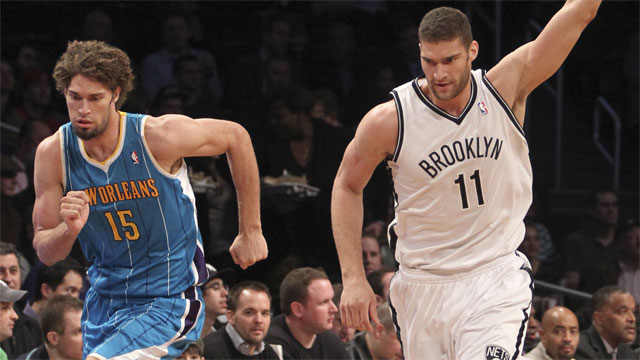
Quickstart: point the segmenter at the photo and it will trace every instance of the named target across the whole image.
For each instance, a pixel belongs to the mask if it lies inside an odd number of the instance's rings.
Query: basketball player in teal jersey
[[[386,161],[393,181],[395,217],[388,229],[390,246],[400,266],[390,285],[389,300],[406,359],[515,359],[521,356],[533,287],[528,260],[516,250],[524,235],[523,219],[531,202],[532,175],[527,144],[522,127],[527,96],[559,68],[587,25],[595,16],[600,4],[598,0],[568,0],[552,18],[535,40],[516,49],[488,71],[470,69],[478,53],[478,43],[473,40],[468,20],[462,12],[449,7],[438,8],[426,13],[419,27],[419,51],[424,75],[393,90],[393,99],[377,106],[365,115],[345,153],[334,183],[332,198],[333,229],[340,260],[344,289],[341,300],[341,319],[347,326],[372,331],[369,315],[376,321],[376,298],[367,283],[362,265],[360,234],[362,226],[362,191],[380,161]]]
[[[48,266],[67,256],[77,238],[90,265],[89,273],[91,287],[86,296],[82,322],[84,357],[91,359],[121,358],[128,359],[172,359],[181,354],[190,342],[199,338],[204,317],[202,294],[197,286],[207,280],[201,237],[196,222],[195,198],[188,178],[184,157],[227,154],[238,195],[239,233],[230,249],[233,260],[244,269],[267,256],[267,246],[262,234],[259,212],[259,177],[253,148],[247,132],[235,123],[213,119],[193,119],[180,115],[149,116],[118,111],[132,87],[133,77],[128,56],[121,50],[98,41],[70,42],[54,69],[55,83],[66,99],[70,121],[40,144],[36,153],[34,178],[36,194],[33,215],[35,233],[34,246],[41,260]]]

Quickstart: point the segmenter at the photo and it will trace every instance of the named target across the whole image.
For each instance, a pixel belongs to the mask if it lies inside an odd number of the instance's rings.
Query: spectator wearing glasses
[[[207,263],[208,280],[201,288],[205,305],[205,319],[201,336],[203,338],[210,333],[222,327],[227,322],[218,320],[221,315],[225,315],[227,310],[227,303],[229,291],[229,285],[233,283],[235,279],[235,274],[233,270],[229,268],[219,270]]]

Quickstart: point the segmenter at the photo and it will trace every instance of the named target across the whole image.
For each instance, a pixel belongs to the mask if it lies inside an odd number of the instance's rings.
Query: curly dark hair
[[[133,88],[133,82],[134,76],[128,55],[123,51],[104,42],[92,40],[93,41],[73,41],[68,43],[67,50],[62,55],[58,61],[54,69],[53,74],[56,84],[56,89],[63,93],[68,87],[72,78],[79,74],[96,80],[105,85],[113,91],[119,86],[121,90],[119,98],[116,104],[116,109],[120,109],[121,105],[125,102],[127,95]]]

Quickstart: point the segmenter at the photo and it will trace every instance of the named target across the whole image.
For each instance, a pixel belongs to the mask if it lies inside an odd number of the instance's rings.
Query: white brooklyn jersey
[[[459,117],[452,116],[434,105],[420,90],[418,81],[426,81],[420,78],[395,88],[392,93],[397,109],[399,127],[397,144],[393,157],[386,161],[392,177],[396,215],[388,230],[390,245],[396,259],[404,269],[420,269],[434,275],[445,275],[471,271],[489,264],[492,260],[515,251],[521,242],[525,233],[523,219],[532,201],[532,173],[526,140],[522,129],[511,110],[486,77],[486,71],[474,70],[471,77],[471,97]]]

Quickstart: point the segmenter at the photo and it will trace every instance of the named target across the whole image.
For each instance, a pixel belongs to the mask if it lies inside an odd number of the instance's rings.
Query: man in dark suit
[[[628,359],[638,359],[638,355],[634,352],[629,344],[634,341],[636,336],[635,311],[635,301],[632,295],[618,286],[605,286],[594,293],[592,301],[592,327],[580,333],[580,341],[575,355],[576,359],[613,359],[617,360]]]

